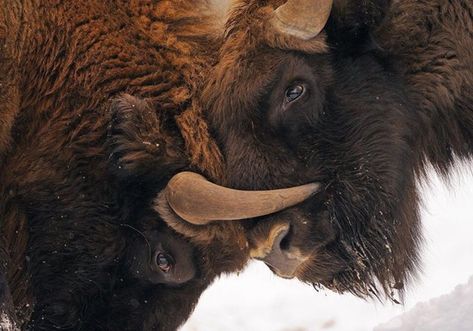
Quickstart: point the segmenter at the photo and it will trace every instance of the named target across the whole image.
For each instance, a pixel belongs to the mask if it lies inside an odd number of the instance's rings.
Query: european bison
[[[213,194],[200,194],[193,186],[206,187],[202,178],[182,173],[156,201],[156,208],[169,225],[187,236],[193,236],[213,226],[211,221],[218,219],[234,220],[243,219],[252,257],[262,260],[278,275],[325,287],[340,292],[350,292],[360,296],[386,296],[394,300],[402,296],[406,282],[415,275],[419,261],[418,248],[421,240],[416,179],[424,174],[426,164],[431,163],[446,176],[455,158],[464,159],[471,157],[473,150],[473,3],[464,1],[342,1],[291,0],[286,1],[240,1],[231,9],[217,63],[209,74],[201,98],[204,109],[208,109],[208,120],[224,156],[225,166],[222,176],[216,180],[220,187],[211,187]],[[260,190],[261,198],[254,198],[253,194],[228,190],[224,186],[235,189]],[[281,194],[304,202],[283,204],[276,200]],[[201,206],[203,201],[214,208],[230,211],[221,213]],[[194,224],[208,224],[208,228],[201,229]],[[283,193],[271,190],[288,187]]]
[[[170,229],[150,207],[151,202],[173,174],[182,170],[198,171],[212,178],[221,168],[220,154],[211,139],[195,96],[203,84],[204,74],[219,46],[214,41],[218,27],[205,2],[177,0],[169,1],[75,1],[31,1],[1,0],[0,6],[0,219],[2,230],[1,318],[24,330],[174,330],[188,317],[202,292],[217,274],[240,270],[249,257],[242,231],[221,231],[220,240],[195,239],[191,242]]]

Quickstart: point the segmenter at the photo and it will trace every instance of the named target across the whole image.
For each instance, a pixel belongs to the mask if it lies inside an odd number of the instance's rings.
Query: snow
[[[376,328],[375,331],[403,331],[407,330],[426,331],[436,330],[449,331],[471,331],[473,326],[473,315],[470,313],[473,312],[473,276],[466,285],[460,285],[450,294],[433,299],[426,303],[419,303],[410,311]]]
[[[14,331],[19,330],[15,325],[15,324],[6,313],[2,312],[0,315],[0,330],[3,331]]]
[[[241,331],[252,330],[279,331],[370,331],[404,331],[473,330],[473,320],[468,311],[473,312],[473,279],[465,286],[456,286],[467,283],[473,273],[472,253],[473,243],[470,239],[473,233],[473,175],[467,169],[472,168],[471,164],[460,167],[447,185],[432,172],[428,184],[422,184],[423,208],[422,220],[424,229],[425,243],[422,255],[424,264],[422,274],[409,288],[404,306],[373,301],[364,301],[349,295],[338,295],[325,290],[318,292],[309,286],[293,280],[286,280],[275,277],[263,263],[253,262],[242,274],[224,276],[214,283],[202,296],[193,315],[179,331],[205,331],[212,330]]]

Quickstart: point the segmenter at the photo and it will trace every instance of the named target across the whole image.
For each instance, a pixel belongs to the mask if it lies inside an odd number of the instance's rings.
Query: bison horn
[[[288,34],[304,40],[308,40],[313,38],[319,34],[325,26],[330,16],[333,0],[288,0],[287,2],[279,7],[274,11],[274,15],[271,21],[272,24],[275,29],[284,34]]]
[[[164,194],[169,205],[175,213],[183,219],[190,223],[198,225],[208,224],[209,222],[219,220],[239,220],[272,214],[302,202],[320,190],[320,184],[315,183],[284,189],[261,191],[244,191],[227,188],[212,183],[199,174],[188,172],[181,172],[176,175],[169,181]]]

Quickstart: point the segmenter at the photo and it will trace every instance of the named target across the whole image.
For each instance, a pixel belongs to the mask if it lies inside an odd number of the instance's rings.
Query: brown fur
[[[420,150],[433,165],[445,174],[453,163],[455,156],[462,158],[471,158],[473,149],[473,121],[471,104],[473,104],[473,81],[472,77],[473,65],[473,7],[469,1],[447,1],[443,0],[427,1],[409,1],[403,0],[395,3],[385,23],[376,32],[378,42],[406,80],[411,96],[423,117],[420,141]]]

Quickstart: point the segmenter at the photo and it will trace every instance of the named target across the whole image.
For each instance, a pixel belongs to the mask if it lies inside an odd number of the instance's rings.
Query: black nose
[[[270,268],[274,272],[279,276],[285,278],[294,278],[299,267],[305,260],[306,258],[302,256],[296,248],[290,246],[290,241],[289,241],[291,230],[289,226],[283,227],[274,239],[271,251],[262,259]]]

